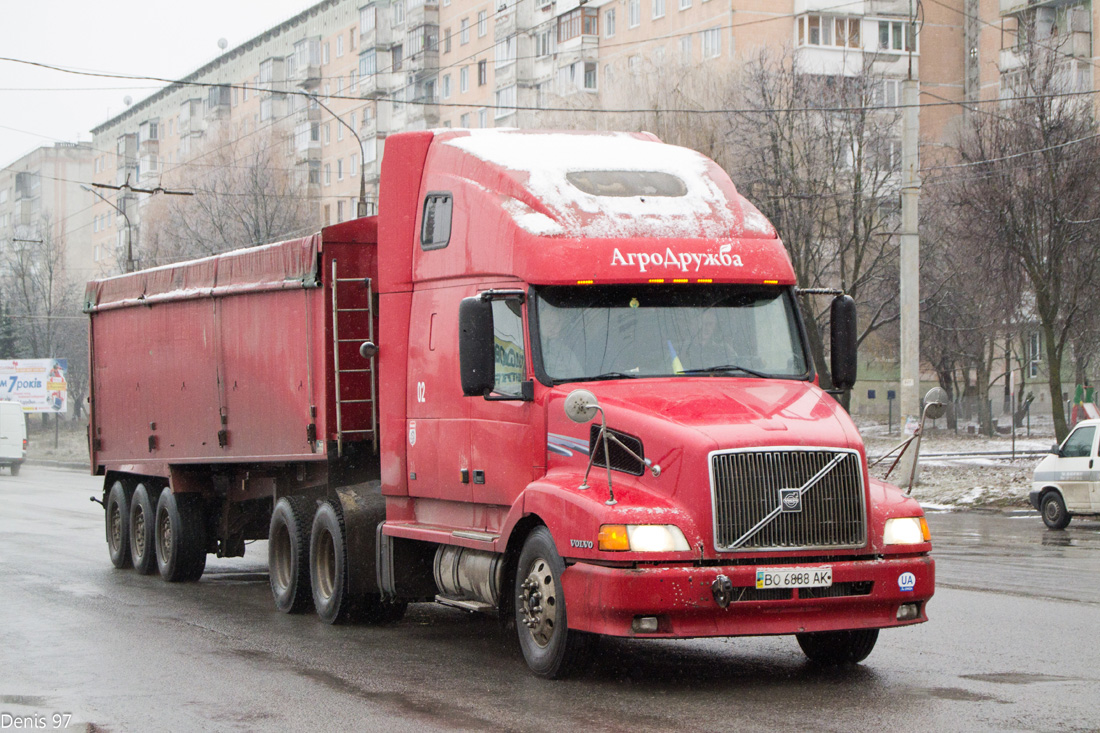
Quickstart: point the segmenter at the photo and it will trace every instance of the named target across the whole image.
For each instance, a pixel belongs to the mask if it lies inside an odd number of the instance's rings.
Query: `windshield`
[[[807,362],[788,289],[777,286],[722,285],[623,285],[619,286],[545,287],[538,290],[535,299],[541,371],[555,382],[652,376],[752,376],[806,378]]]

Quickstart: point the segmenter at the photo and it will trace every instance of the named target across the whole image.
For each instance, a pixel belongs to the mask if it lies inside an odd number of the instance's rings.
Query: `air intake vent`
[[[637,459],[645,459],[642,441],[638,438],[609,428],[606,432],[623,444],[619,445],[614,439],[607,441],[611,469],[633,475],[638,476],[642,475],[645,470],[644,462]],[[600,425],[592,424],[590,431],[590,448],[594,466],[604,467],[608,464],[605,458],[604,441],[599,441]],[[638,458],[623,449],[623,445],[635,454]]]

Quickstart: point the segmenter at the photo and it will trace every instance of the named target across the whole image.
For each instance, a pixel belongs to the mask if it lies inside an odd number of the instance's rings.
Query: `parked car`
[[[1081,420],[1061,445],[1052,446],[1050,455],[1043,458],[1036,467],[1029,499],[1031,504],[1041,513],[1044,523],[1051,529],[1064,529],[1075,515],[1100,515],[1100,460],[1097,443],[1100,436],[1100,419]]]
[[[18,474],[20,468],[26,457],[27,439],[26,421],[22,405],[12,401],[0,401],[0,467],[5,466],[9,468],[13,476]]]

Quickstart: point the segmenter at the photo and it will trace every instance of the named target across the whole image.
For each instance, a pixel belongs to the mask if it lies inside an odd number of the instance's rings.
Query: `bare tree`
[[[1019,48],[1020,65],[1009,78],[1014,96],[995,112],[974,115],[956,150],[969,175],[964,185],[956,185],[952,199],[957,212],[954,231],[975,255],[1000,265],[999,272],[1009,268],[1021,274],[1030,292],[1025,315],[1037,321],[1042,333],[1056,436],[1061,440],[1067,433],[1062,378],[1066,349],[1076,335],[1086,333],[1084,326],[1093,310],[1100,252],[1100,147],[1090,99],[1066,95],[1066,59],[1053,36],[1040,40],[1022,28],[1026,40]]]
[[[142,236],[141,259],[143,265],[162,264],[280,240],[309,233],[315,225],[314,207],[308,197],[305,183],[295,171],[287,168],[282,151],[287,144],[281,135],[272,134],[255,141],[233,140],[212,147],[212,152],[180,167],[178,174],[165,174],[172,187],[193,190],[194,196],[158,196],[148,202]]]
[[[765,49],[745,67],[741,87],[740,110],[733,115],[729,134],[737,162],[734,177],[742,191],[770,217],[787,246],[799,282],[805,287],[839,286],[855,298],[861,309],[861,344],[870,333],[897,319],[898,193],[900,170],[897,109],[884,103],[885,78],[874,71],[873,60],[853,75],[819,75],[800,70],[793,52],[789,48],[779,55]],[[813,355],[828,383],[825,362],[824,310],[804,302]]]

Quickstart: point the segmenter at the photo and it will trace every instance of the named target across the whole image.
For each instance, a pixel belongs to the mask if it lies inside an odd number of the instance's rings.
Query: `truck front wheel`
[[[121,481],[115,481],[110,488],[105,506],[106,537],[110,558],[114,568],[125,569],[133,567],[133,562],[130,550],[130,493],[126,489]]]
[[[859,663],[868,657],[875,645],[879,634],[878,628],[841,631],[806,633],[796,634],[797,640],[805,655],[813,662],[823,665],[834,666]]]
[[[522,653],[531,671],[542,678],[555,679],[563,677],[582,668],[589,659],[595,636],[568,629],[566,606],[561,580],[564,569],[564,563],[557,551],[552,535],[544,525],[533,529],[526,539],[519,557],[514,587],[516,628]]]
[[[1064,501],[1057,491],[1052,490],[1043,495],[1041,502],[1041,513],[1044,522],[1049,529],[1058,530],[1064,529],[1069,525],[1071,518],[1066,508]]]
[[[155,546],[155,513],[150,491],[144,483],[138,483],[130,500],[129,515],[129,543],[133,567],[141,574],[148,575],[157,571],[157,564]]]
[[[312,601],[311,592],[309,559],[311,522],[313,517],[314,502],[302,495],[279,498],[272,513],[269,531],[269,570],[270,584],[276,608],[283,613],[297,613],[307,610]]]
[[[186,494],[177,496],[166,486],[161,493],[157,506],[155,527],[157,564],[161,575],[168,582],[197,581],[204,572],[206,560],[205,524],[199,497]]]

